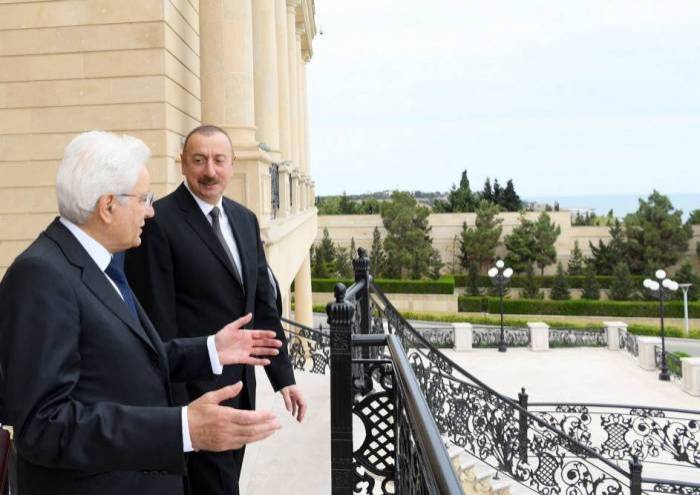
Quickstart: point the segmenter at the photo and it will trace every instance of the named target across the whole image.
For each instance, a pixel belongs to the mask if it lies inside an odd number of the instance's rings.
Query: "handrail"
[[[430,469],[436,483],[439,494],[462,494],[459,482],[453,469],[446,450],[441,441],[441,436],[433,417],[403,348],[398,338],[394,335],[387,335],[387,343],[394,367],[399,386],[405,392],[405,404],[424,454],[426,458],[426,467]]]
[[[573,402],[569,403],[559,402],[529,402],[529,407],[546,407],[569,406],[581,406],[603,408],[614,408],[635,409],[655,411],[696,414],[700,415],[700,410],[660,407],[639,405],[617,404],[585,403]]]
[[[412,335],[416,337],[432,351],[439,355],[441,359],[451,365],[454,369],[462,374],[499,399],[507,403],[519,412],[559,437],[564,439],[578,451],[586,452],[587,457],[593,458],[629,479],[630,473],[621,468],[616,464],[606,459],[589,447],[574,438],[555,428],[541,418],[531,413],[517,402],[510,398],[496,391],[469,373],[434,346],[426,339],[413,329],[406,319],[395,309],[386,296],[373,282],[370,286],[372,291],[383,300],[386,305],[391,307],[404,325],[412,331]]]
[[[290,324],[310,333],[326,339],[330,339],[330,334],[322,331],[317,330],[284,317],[280,317],[280,320],[284,323]]]
[[[361,280],[354,283],[346,289],[344,301],[348,302],[356,301],[355,300],[360,292],[365,288],[366,280]],[[373,282],[371,285],[374,286]]]

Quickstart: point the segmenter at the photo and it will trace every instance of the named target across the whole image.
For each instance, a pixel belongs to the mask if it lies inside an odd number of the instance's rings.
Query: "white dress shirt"
[[[203,213],[210,225],[212,225],[212,219],[210,214],[214,207],[218,206],[220,213],[220,225],[223,237],[233,257],[239,274],[243,277],[242,265],[239,252],[230,223],[224,210],[222,198],[221,197],[216,205],[209,204],[201,199],[195,194],[191,190],[186,180],[185,179],[184,184],[190,193]]]
[[[69,230],[82,246],[101,271],[104,273],[111,261],[112,255],[107,249],[78,226],[72,222],[60,216],[59,221]],[[207,347],[213,374],[221,374],[223,369],[219,360],[213,334],[207,338]],[[183,452],[189,452],[194,450],[192,446],[187,415],[187,405],[181,409]],[[123,299],[125,299],[116,285],[109,276],[105,274],[106,278],[114,288],[118,295]]]

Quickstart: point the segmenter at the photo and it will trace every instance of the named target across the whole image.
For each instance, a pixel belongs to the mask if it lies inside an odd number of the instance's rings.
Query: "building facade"
[[[178,159],[184,135],[202,122],[220,125],[231,134],[236,156],[235,169],[227,194],[257,213],[269,261],[279,280],[287,313],[290,306],[289,286],[296,281],[296,320],[311,324],[311,298],[309,249],[317,232],[314,187],[309,168],[306,66],[313,54],[312,44],[316,33],[314,0],[142,0],[136,3],[119,0],[79,0],[27,1],[0,2],[0,249],[0,277],[12,261],[56,215],[55,176],[65,145],[79,132],[95,129],[131,134],[143,140],[154,153],[148,165],[155,194],[160,197],[175,189],[182,180]]]

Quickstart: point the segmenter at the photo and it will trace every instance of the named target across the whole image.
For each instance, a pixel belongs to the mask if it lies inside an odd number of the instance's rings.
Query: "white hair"
[[[125,194],[132,191],[137,181],[142,167],[151,155],[149,148],[138,138],[99,131],[91,131],[80,134],[71,141],[64,150],[64,156],[57,173],[56,186],[59,213],[63,217],[78,225],[84,224],[92,214],[100,197],[106,194]]]

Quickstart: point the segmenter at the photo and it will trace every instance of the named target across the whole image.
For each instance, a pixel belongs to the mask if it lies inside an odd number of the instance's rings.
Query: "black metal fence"
[[[270,165],[271,187],[271,214],[272,218],[276,218],[280,207],[280,193],[279,170],[279,164],[274,163]]]

